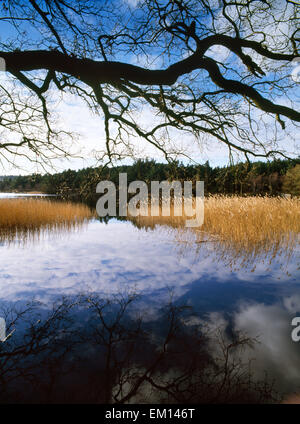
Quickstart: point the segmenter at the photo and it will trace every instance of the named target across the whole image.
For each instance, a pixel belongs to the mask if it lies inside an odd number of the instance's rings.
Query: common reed
[[[78,228],[92,216],[92,212],[88,207],[82,204],[74,204],[70,202],[62,202],[54,200],[38,199],[0,199],[0,241],[16,241],[23,242],[35,238],[49,231],[57,233],[63,231],[72,230]]]
[[[171,217],[154,217],[150,216],[146,217],[139,216],[135,218],[130,218],[138,227],[154,228],[158,225],[165,225],[176,228],[176,240],[183,242],[192,242],[198,244],[210,242],[224,255],[244,257],[255,257],[259,254],[275,255],[281,252],[291,253],[298,242],[300,231],[300,198],[266,197],[256,197],[226,196],[216,195],[205,198],[204,207],[204,224],[199,228],[195,227],[187,231],[185,227],[186,216],[174,216],[171,209]]]
[[[205,200],[205,215],[203,228],[201,230],[206,231],[211,235],[216,237],[225,242],[232,242],[240,247],[251,248],[258,246],[263,246],[267,243],[280,243],[284,241],[288,242],[297,239],[296,235],[300,233],[300,198],[294,198],[289,199],[278,197],[241,197],[211,196]]]

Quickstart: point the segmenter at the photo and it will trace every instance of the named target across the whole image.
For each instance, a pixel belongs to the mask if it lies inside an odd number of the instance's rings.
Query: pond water
[[[16,198],[33,197],[55,197],[55,195],[51,195],[39,193],[9,193],[1,192],[0,195],[0,199],[12,198]]]
[[[141,316],[145,326],[151,329],[152,338],[158,337],[162,313],[171,303],[177,307],[188,306],[181,319],[190,327],[201,324],[211,331],[218,331],[223,340],[231,340],[232,334],[244,334],[259,341],[252,347],[245,345],[239,354],[239,360],[246,363],[251,360],[255,380],[264,379],[266,373],[269,380],[274,380],[274,389],[282,394],[300,391],[300,344],[291,340],[291,320],[300,314],[300,296],[299,245],[286,255],[284,251],[270,256],[232,257],[229,252],[227,256],[211,241],[199,244],[191,232],[180,231],[167,225],[137,226],[133,222],[114,219],[104,222],[92,218],[88,224],[80,228],[54,234],[50,232],[41,238],[24,244],[2,242],[0,249],[0,303],[4,309],[16,307],[20,310],[33,301],[39,302],[38,310],[51,311],[56,300],[64,298],[74,299],[79,295],[110,299],[130,293],[139,295],[132,308],[128,310],[128,316]],[[88,326],[89,320],[82,309],[76,309],[73,318],[82,324]],[[101,378],[102,383],[113,387],[116,382],[112,383],[104,372]],[[66,386],[78,387],[78,381],[72,377]],[[89,343],[90,354],[86,359],[93,358],[94,347]],[[152,390],[152,396],[151,401],[158,399]],[[99,398],[92,397],[83,400],[94,401]],[[33,390],[30,400],[36,400]],[[10,338],[16,337],[17,330]],[[144,355],[142,345],[140,355]],[[210,349],[215,349],[212,342]],[[87,384],[91,388],[90,379]]]

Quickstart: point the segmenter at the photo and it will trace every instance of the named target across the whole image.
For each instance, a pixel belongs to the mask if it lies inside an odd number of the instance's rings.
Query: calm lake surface
[[[7,193],[1,192],[0,195],[0,199],[15,198],[24,198],[29,197],[27,198],[50,197],[56,197],[55,195],[51,195],[39,193]]]
[[[16,305],[20,307],[33,300],[41,302],[42,309],[51,309],[51,304],[63,296],[71,298],[77,295],[91,293],[108,298],[125,292],[138,293],[139,297],[135,305],[135,311],[140,312],[145,323],[154,323],[170,300],[176,305],[186,305],[191,308],[184,315],[192,322],[204,322],[210,328],[220,328],[225,331],[239,331],[260,341],[252,348],[245,348],[242,354],[242,360],[254,359],[253,372],[256,378],[263,378],[266,372],[275,383],[275,389],[281,393],[300,391],[300,343],[293,342],[291,338],[292,327],[291,322],[295,316],[300,316],[300,296],[299,245],[290,255],[280,254],[271,257],[245,257],[233,258],[219,251],[214,242],[199,244],[188,231],[184,234],[166,225],[139,228],[132,222],[112,219],[107,222],[91,219],[89,223],[76,230],[45,234],[39,239],[23,244],[18,241],[8,243],[2,242],[0,249],[0,302],[2,307]],[[82,320],[79,312],[76,319]]]

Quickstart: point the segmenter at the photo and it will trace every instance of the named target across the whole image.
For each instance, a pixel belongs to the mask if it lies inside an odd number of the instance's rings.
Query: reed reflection
[[[242,266],[253,265],[258,258],[272,263],[275,259],[285,263],[292,257],[299,245],[300,221],[300,198],[265,197],[209,196],[205,201],[204,225],[200,228],[186,228],[185,224],[187,217],[178,213],[176,205],[171,208],[171,216],[146,216],[128,217],[136,227],[154,230],[161,226],[172,229],[174,239],[181,247],[183,252],[186,247],[190,253],[191,250],[208,254],[212,251],[221,259],[233,266],[238,263]]]

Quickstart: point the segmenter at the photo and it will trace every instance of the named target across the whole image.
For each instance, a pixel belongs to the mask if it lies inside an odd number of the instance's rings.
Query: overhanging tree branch
[[[21,10],[16,3],[0,18],[12,23],[17,32],[16,43],[0,44],[0,56],[5,59],[8,72],[40,102],[41,114],[50,134],[52,129],[48,121],[50,114],[46,95],[55,87],[60,91],[73,93],[84,99],[93,111],[100,111],[104,116],[105,148],[109,158],[123,156],[121,147],[133,152],[133,137],[142,138],[160,150],[167,157],[176,151],[171,145],[174,131],[183,131],[199,138],[203,136],[214,138],[231,149],[253,156],[284,154],[284,146],[279,147],[279,129],[291,137],[291,126],[300,122],[300,112],[295,107],[295,82],[286,72],[294,58],[299,57],[297,31],[299,21],[297,4],[282,1],[282,10],[278,11],[272,1],[239,0],[233,1],[221,0],[218,5],[212,1],[147,0],[132,8],[120,0],[99,3],[78,1],[75,6],[71,1],[29,0]],[[33,16],[33,24],[40,37],[33,44],[26,24],[28,16]],[[153,112],[153,121],[150,128],[146,128],[144,120],[137,116],[145,108]],[[262,114],[272,115],[272,124],[262,123]],[[21,16],[25,26],[22,33],[16,22]],[[155,66],[146,63],[153,57],[157,62]],[[261,133],[265,128],[266,140],[261,140]],[[286,33],[282,33],[280,25],[285,25]],[[273,125],[273,130],[267,130],[267,125]],[[143,58],[143,63],[138,63],[139,56]]]
[[[126,80],[142,85],[173,85],[179,77],[198,69],[204,69],[208,71],[213,82],[218,86],[227,92],[244,96],[252,100],[261,109],[270,113],[283,115],[293,120],[300,122],[300,113],[288,107],[275,104],[259,94],[259,92],[249,85],[244,84],[239,81],[225,79],[222,75],[217,65],[214,60],[200,56],[198,52],[186,59],[176,63],[164,70],[151,70],[125,63],[110,61],[99,62],[88,59],[82,59],[74,58],[56,51],[25,51],[23,52],[0,52],[0,56],[6,60],[7,70],[19,79],[19,80],[37,93],[45,92],[49,84],[51,76],[55,71],[70,75],[86,83],[91,86],[98,84],[108,83],[115,84]],[[30,71],[44,69],[49,71],[47,79],[39,90],[30,80],[20,73],[20,71]],[[291,60],[296,56],[290,55],[278,55],[279,60]]]

